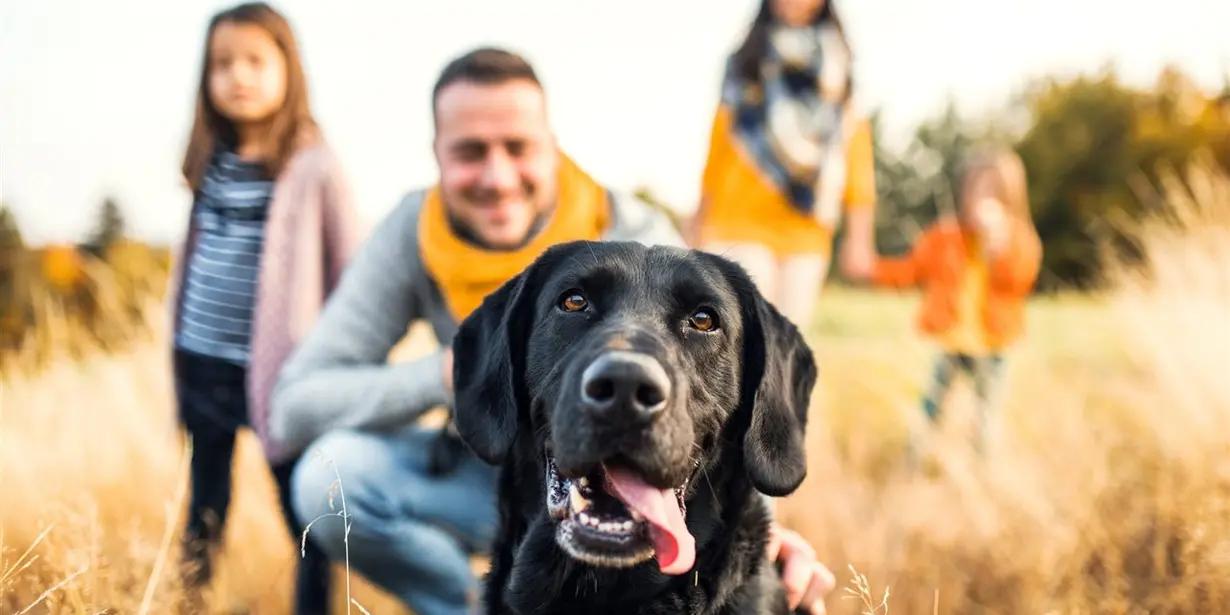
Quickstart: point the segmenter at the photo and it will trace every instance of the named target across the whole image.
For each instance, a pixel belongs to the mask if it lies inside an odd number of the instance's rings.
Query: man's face
[[[544,93],[539,86],[527,80],[513,80],[498,84],[483,84],[461,81],[448,85],[440,91],[435,104],[436,122],[434,149],[440,172],[440,185],[444,202],[452,218],[463,226],[488,248],[514,249],[525,242],[537,217],[553,206],[556,196],[557,146],[547,121]]]

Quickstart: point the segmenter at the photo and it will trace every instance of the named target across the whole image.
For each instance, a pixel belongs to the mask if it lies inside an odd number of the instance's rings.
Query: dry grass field
[[[780,517],[809,537],[845,586],[852,580],[851,566],[866,577],[877,602],[887,587],[892,613],[1230,613],[1230,182],[1209,174],[1192,191],[1172,190],[1173,215],[1147,224],[1140,233],[1148,267],[1123,269],[1106,292],[1039,297],[1029,307],[1029,335],[1010,355],[1005,397],[984,456],[967,445],[969,394],[959,390],[917,465],[903,462],[908,422],[921,420],[918,399],[935,350],[913,331],[913,296],[831,288],[809,333],[822,367],[809,433],[810,475],[800,491],[780,505]],[[128,351],[56,361],[40,372],[0,379],[0,613],[170,613],[183,601],[175,569],[185,476],[182,441],[173,419],[165,336],[158,333]],[[215,613],[281,613],[287,610],[295,551],[277,512],[274,490],[253,438],[245,435],[236,464],[237,490],[220,570],[205,600]],[[396,603],[356,579],[354,599],[372,613],[404,613]],[[863,602],[838,591],[828,601],[832,613],[863,613]]]

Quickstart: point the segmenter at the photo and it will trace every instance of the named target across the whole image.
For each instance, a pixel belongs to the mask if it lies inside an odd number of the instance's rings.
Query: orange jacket
[[[918,239],[910,254],[899,258],[881,258],[876,265],[873,280],[878,285],[900,288],[922,286],[923,294],[919,317],[919,326],[924,332],[934,335],[942,334],[955,324],[958,296],[967,260],[967,235],[955,221],[943,221],[930,226]],[[1025,300],[1034,285],[1041,262],[1041,244],[1036,234],[1025,224],[1013,223],[1008,245],[1002,253],[987,263],[989,277],[982,321],[991,348],[1001,348],[1015,339],[1023,329]]]

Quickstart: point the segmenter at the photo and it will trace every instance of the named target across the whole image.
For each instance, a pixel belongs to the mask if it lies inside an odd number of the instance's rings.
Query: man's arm
[[[404,336],[410,323],[422,315],[415,290],[427,282],[418,263],[416,223],[418,204],[405,201],[378,228],[347,269],[314,327],[285,365],[273,396],[270,423],[273,438],[291,450],[301,450],[326,431],[341,428],[382,428],[406,424],[427,409],[447,403],[439,352],[409,363],[387,364],[388,351]]]

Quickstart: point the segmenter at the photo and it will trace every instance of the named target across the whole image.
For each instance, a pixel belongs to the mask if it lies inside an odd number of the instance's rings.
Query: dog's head
[[[718,458],[723,450],[735,452],[755,489],[778,497],[794,490],[806,474],[803,432],[816,370],[811,353],[796,328],[763,299],[743,270],[725,259],[701,252],[624,243],[575,242],[554,247],[488,298],[462,325],[454,342],[455,420],[464,439],[487,462],[501,464],[520,437],[538,454],[545,482],[545,511],[556,526],[556,541],[570,556],[593,565],[627,567],[656,556],[662,572],[677,575],[692,569],[696,547],[685,521],[687,486],[699,467]]]

